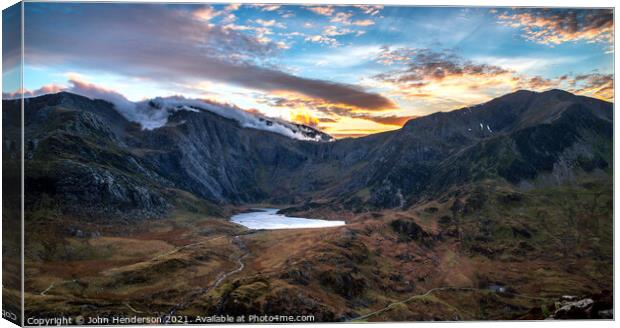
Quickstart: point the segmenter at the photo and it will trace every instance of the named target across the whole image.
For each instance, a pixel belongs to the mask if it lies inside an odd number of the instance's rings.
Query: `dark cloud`
[[[439,52],[428,49],[410,49],[404,48],[392,50],[388,48],[384,48],[382,52],[377,58],[378,61],[389,64],[397,62],[404,67],[384,73],[376,75],[375,78],[383,81],[395,83],[404,83],[411,87],[420,88],[430,83],[441,81],[450,77],[464,77],[464,76],[485,78],[486,77],[493,77],[504,74],[509,73],[509,71],[497,66],[485,64],[479,64],[466,60],[450,51]]]
[[[278,107],[295,109],[296,108],[309,108],[326,113],[326,114],[342,116],[350,116],[353,108],[336,104],[329,103],[319,100],[308,98],[285,97],[266,96],[257,98],[259,102],[266,104],[272,107]]]
[[[263,97],[260,101],[273,107],[280,107],[293,109],[298,108],[310,108],[321,112],[327,115],[332,115],[332,117],[326,117],[317,118],[317,123],[330,123],[337,122],[337,117],[346,117],[366,120],[385,125],[400,126],[404,125],[408,120],[416,118],[417,116],[380,115],[365,113],[361,113],[354,111],[349,107],[343,107],[310,99],[288,98],[282,97]],[[298,119],[297,121],[302,121]]]
[[[555,79],[549,79],[539,76],[535,76],[530,78],[524,78],[520,79],[520,88],[525,89],[537,90],[546,89],[557,87],[562,78],[554,80]]]
[[[222,26],[207,23],[191,13],[200,7],[195,5],[103,4],[27,3],[26,18],[29,22],[26,31],[26,59],[30,65],[56,65],[69,64],[85,68],[147,78],[164,83],[172,80],[176,82],[182,81],[190,83],[203,80],[214,80],[265,91],[288,90],[337,104],[344,104],[370,110],[388,109],[397,107],[392,101],[378,94],[366,91],[358,86],[296,76],[280,70],[270,64],[270,60],[279,50],[278,44]]]
[[[522,29],[525,38],[532,41],[544,44],[560,44],[566,42],[584,40],[582,41],[613,43],[613,9],[517,9],[512,11],[500,13],[498,17],[501,23],[517,28]]]

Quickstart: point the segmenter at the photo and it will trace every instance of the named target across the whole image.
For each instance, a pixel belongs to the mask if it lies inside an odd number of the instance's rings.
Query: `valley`
[[[109,231],[103,236],[84,229],[84,236],[68,238],[61,260],[29,262],[31,279],[27,283],[28,300],[38,316],[60,312],[86,315],[163,316],[167,315],[198,316],[218,314],[311,314],[324,321],[447,320],[500,319],[543,319],[553,313],[556,301],[564,295],[599,297],[611,289],[611,213],[606,211],[605,187],[587,183],[588,188],[566,190],[551,188],[545,193],[495,190],[482,205],[469,198],[458,215],[459,225],[452,218],[451,202],[435,202],[406,211],[371,212],[348,217],[346,226],[311,229],[250,230],[218,217],[208,218],[189,213],[179,213],[170,218],[144,224],[130,233]],[[569,199],[574,202],[576,221],[572,227],[563,214],[570,210],[558,205]],[[591,209],[596,213],[597,223],[587,219]],[[563,240],[567,234],[575,234],[575,240]]]
[[[313,315],[318,322],[351,321],[488,320],[565,318],[608,318],[613,302],[613,121],[612,104],[558,90],[543,92],[518,91],[473,107],[438,113],[408,121],[402,129],[354,139],[306,141],[258,129],[245,128],[236,121],[196,107],[189,110],[156,106],[149,110],[170,111],[166,125],[148,131],[122,117],[110,103],[64,92],[28,99],[26,105],[25,168],[26,208],[25,291],[26,317],[44,318],[65,315],[91,317],[137,316],[158,318],[221,315]],[[229,220],[260,208],[278,208],[264,213],[289,222],[317,223],[310,228],[256,225],[257,216],[245,217],[248,227]],[[6,119],[2,130],[8,145],[12,143],[19,111],[17,102],[4,101]],[[587,309],[574,309],[576,300],[591,300]]]

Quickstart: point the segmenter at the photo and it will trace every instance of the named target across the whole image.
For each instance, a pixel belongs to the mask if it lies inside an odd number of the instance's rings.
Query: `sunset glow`
[[[446,8],[361,5],[357,6],[273,5],[132,4],[26,3],[25,58],[25,94],[29,96],[65,90],[76,91],[90,88],[114,93],[133,101],[162,96],[180,95],[230,104],[262,114],[316,127],[337,137],[360,136],[398,128],[412,118],[473,105],[519,89],[541,91],[556,88],[613,102],[613,15],[611,10],[553,10],[490,8]],[[14,85],[5,85],[3,92],[7,97],[18,91]]]

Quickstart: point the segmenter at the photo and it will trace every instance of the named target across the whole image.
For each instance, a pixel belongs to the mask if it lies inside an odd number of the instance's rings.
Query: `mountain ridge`
[[[115,109],[113,104],[65,92],[26,99],[26,167],[34,185],[50,185],[44,189],[67,211],[78,213],[98,213],[102,216],[143,217],[164,215],[174,205],[168,190],[188,191],[214,204],[237,204],[266,202],[285,205],[304,204],[318,201],[325,206],[363,211],[379,208],[405,208],[424,199],[436,197],[453,187],[486,179],[498,179],[517,185],[546,174],[558,174],[561,165],[565,177],[576,171],[605,171],[611,160],[612,104],[591,98],[576,96],[560,89],[545,92],[517,91],[478,105],[448,112],[440,112],[408,121],[401,129],[357,138],[347,138],[329,142],[316,142],[297,140],[268,131],[245,128],[236,121],[208,111],[177,110],[172,112],[163,127],[147,130],[128,120]],[[17,112],[18,102],[4,100],[7,115],[14,116]],[[88,195],[80,195],[70,185],[93,186]],[[64,172],[64,177],[54,176],[53,172]],[[567,182],[566,177],[556,182]]]

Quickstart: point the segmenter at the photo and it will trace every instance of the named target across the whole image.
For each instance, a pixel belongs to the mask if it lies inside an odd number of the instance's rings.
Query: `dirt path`
[[[371,317],[389,310],[393,308],[394,306],[405,303],[417,298],[422,298],[431,294],[434,292],[444,290],[479,290],[475,288],[468,288],[446,287],[438,287],[429,290],[422,294],[418,294],[410,297],[404,300],[391,303],[388,306],[362,316],[355,318],[349,321],[360,321],[365,320]]]
[[[243,270],[245,267],[243,260],[246,257],[250,254],[246,247],[244,242],[241,240],[240,236],[235,236],[235,241],[237,241],[237,244],[241,244],[241,248],[243,249],[244,253],[241,257],[237,259],[238,265],[238,266],[235,270],[222,274],[215,282],[210,288],[210,289],[217,288],[226,278]]]
[[[134,308],[128,303],[123,303],[125,304],[127,308],[129,308],[132,312],[140,314],[142,314],[145,312],[137,310]]]
[[[58,282],[51,283],[47,288],[40,293],[41,296],[46,296],[46,293],[50,291],[53,288],[58,285],[61,285],[67,283],[74,282],[78,281],[76,279],[72,279],[70,280],[65,280]]]
[[[169,252],[162,254],[156,256],[149,260],[147,261],[153,261],[158,259],[164,257],[174,254],[186,248],[203,244],[226,237],[227,236],[221,236],[198,242],[189,244],[176,248]]]
[[[167,323],[166,321],[171,317],[175,315],[177,311],[186,307],[193,303],[196,299],[203,295],[207,293],[211,290],[218,287],[219,285],[229,277],[241,271],[245,268],[245,264],[242,260],[251,254],[250,253],[240,235],[238,235],[233,238],[232,242],[238,246],[244,253],[237,259],[238,266],[233,270],[226,272],[221,273],[212,285],[199,289],[187,295],[183,301],[177,304],[164,315],[162,319],[163,323]]]
[[[400,304],[404,304],[413,300],[417,298],[422,298],[431,294],[438,291],[450,290],[471,291],[489,291],[488,289],[484,289],[464,287],[453,287],[448,286],[444,287],[439,287],[433,288],[422,294],[415,295],[403,300],[391,303],[385,307],[370,313],[358,317],[350,320],[351,321],[360,321],[365,320],[371,317],[387,311],[391,309],[395,306]],[[513,296],[518,297],[536,300],[547,301],[548,299],[537,297],[530,296],[508,292],[501,293]],[[451,306],[453,308],[458,311],[458,309]]]

